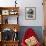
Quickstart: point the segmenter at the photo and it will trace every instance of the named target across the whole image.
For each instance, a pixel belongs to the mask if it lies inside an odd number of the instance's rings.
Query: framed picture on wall
[[[26,7],[25,10],[25,18],[28,20],[35,20],[36,18],[36,8],[34,7]]]

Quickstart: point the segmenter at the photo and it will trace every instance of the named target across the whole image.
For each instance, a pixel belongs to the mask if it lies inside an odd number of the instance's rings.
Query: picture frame
[[[25,10],[25,19],[30,20],[35,20],[36,18],[36,7],[26,7]]]
[[[2,15],[9,15],[9,10],[2,10]]]

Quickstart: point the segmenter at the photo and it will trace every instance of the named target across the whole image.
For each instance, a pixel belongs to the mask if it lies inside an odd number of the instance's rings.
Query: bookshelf
[[[6,32],[7,36],[6,37],[8,36],[9,37],[7,32],[9,31],[10,32],[12,32],[15,35],[16,34],[16,37],[18,35],[18,32],[19,32],[19,23],[18,23],[18,17],[19,17],[19,7],[0,7],[0,36],[1,38],[0,38],[0,46],[18,46],[18,42],[20,41],[18,39],[16,40],[16,38],[14,38],[15,36],[13,37],[12,34],[11,35],[12,37],[11,38],[13,38],[13,39],[11,39],[7,41],[7,39],[9,39],[9,38],[6,38],[6,40],[4,40],[5,38],[3,39],[3,37],[2,37],[3,34],[5,37],[4,32]],[[10,36],[10,33],[9,33]],[[14,40],[15,39],[15,40]]]

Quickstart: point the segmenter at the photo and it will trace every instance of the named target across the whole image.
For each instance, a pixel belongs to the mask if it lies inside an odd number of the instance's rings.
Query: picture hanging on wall
[[[25,18],[28,20],[35,20],[36,18],[36,8],[34,7],[26,7],[25,10]]]

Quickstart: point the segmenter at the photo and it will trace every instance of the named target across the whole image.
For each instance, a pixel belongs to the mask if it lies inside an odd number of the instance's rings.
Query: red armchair
[[[21,46],[41,46],[40,42],[37,40],[37,36],[33,29],[31,28],[27,29],[27,31],[25,33],[24,37],[22,39]]]

